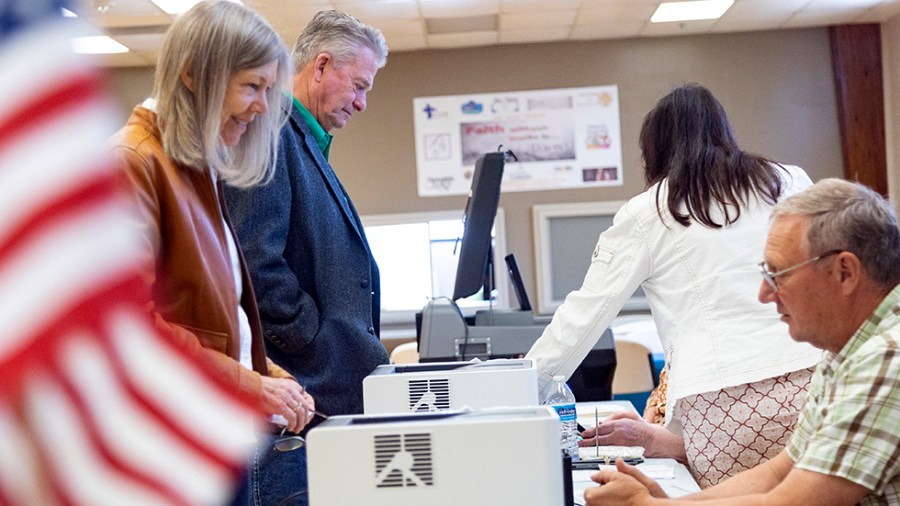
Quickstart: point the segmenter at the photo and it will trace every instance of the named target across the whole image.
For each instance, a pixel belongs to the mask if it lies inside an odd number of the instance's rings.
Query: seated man
[[[724,504],[900,504],[900,288],[900,234],[896,217],[888,202],[865,186],[837,179],[827,179],[775,206],[761,269],[763,278],[758,298],[763,302],[774,302],[793,339],[808,342],[825,351],[813,377],[806,402],[789,444],[778,456],[717,485],[681,500],[709,500]],[[600,471],[592,478],[602,485],[585,491],[587,505],[668,503],[659,487],[636,469],[617,461],[617,471]]]

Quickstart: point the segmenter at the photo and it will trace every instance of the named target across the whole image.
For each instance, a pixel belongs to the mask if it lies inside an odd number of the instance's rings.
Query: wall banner
[[[436,196],[468,194],[476,160],[483,153],[497,151],[500,146],[515,153],[519,162],[510,161],[505,165],[502,191],[528,191],[622,185],[622,156],[617,85],[501,93],[413,98],[419,196]]]

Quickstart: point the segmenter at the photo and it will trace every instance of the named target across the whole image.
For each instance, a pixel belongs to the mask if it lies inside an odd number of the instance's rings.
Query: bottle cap
[[[566,379],[564,375],[554,375],[552,379],[553,379],[554,382],[565,382],[565,378]]]

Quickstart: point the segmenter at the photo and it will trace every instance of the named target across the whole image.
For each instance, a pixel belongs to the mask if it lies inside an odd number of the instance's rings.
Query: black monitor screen
[[[453,301],[476,294],[483,285],[491,251],[491,232],[500,196],[500,189],[506,153],[502,152],[485,153],[477,160],[468,201],[464,213],[464,230],[461,243],[453,296]]]
[[[532,307],[520,272],[519,270],[517,261],[514,254],[510,253],[505,258],[505,259],[510,280],[513,286],[521,310],[526,311],[531,311]]]

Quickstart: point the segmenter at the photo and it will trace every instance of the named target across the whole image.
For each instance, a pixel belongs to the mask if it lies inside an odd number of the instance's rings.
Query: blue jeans
[[[247,475],[232,503],[233,506],[308,506],[307,471],[306,447],[287,452],[274,451],[272,444],[275,439],[271,438],[261,443],[251,461]]]

